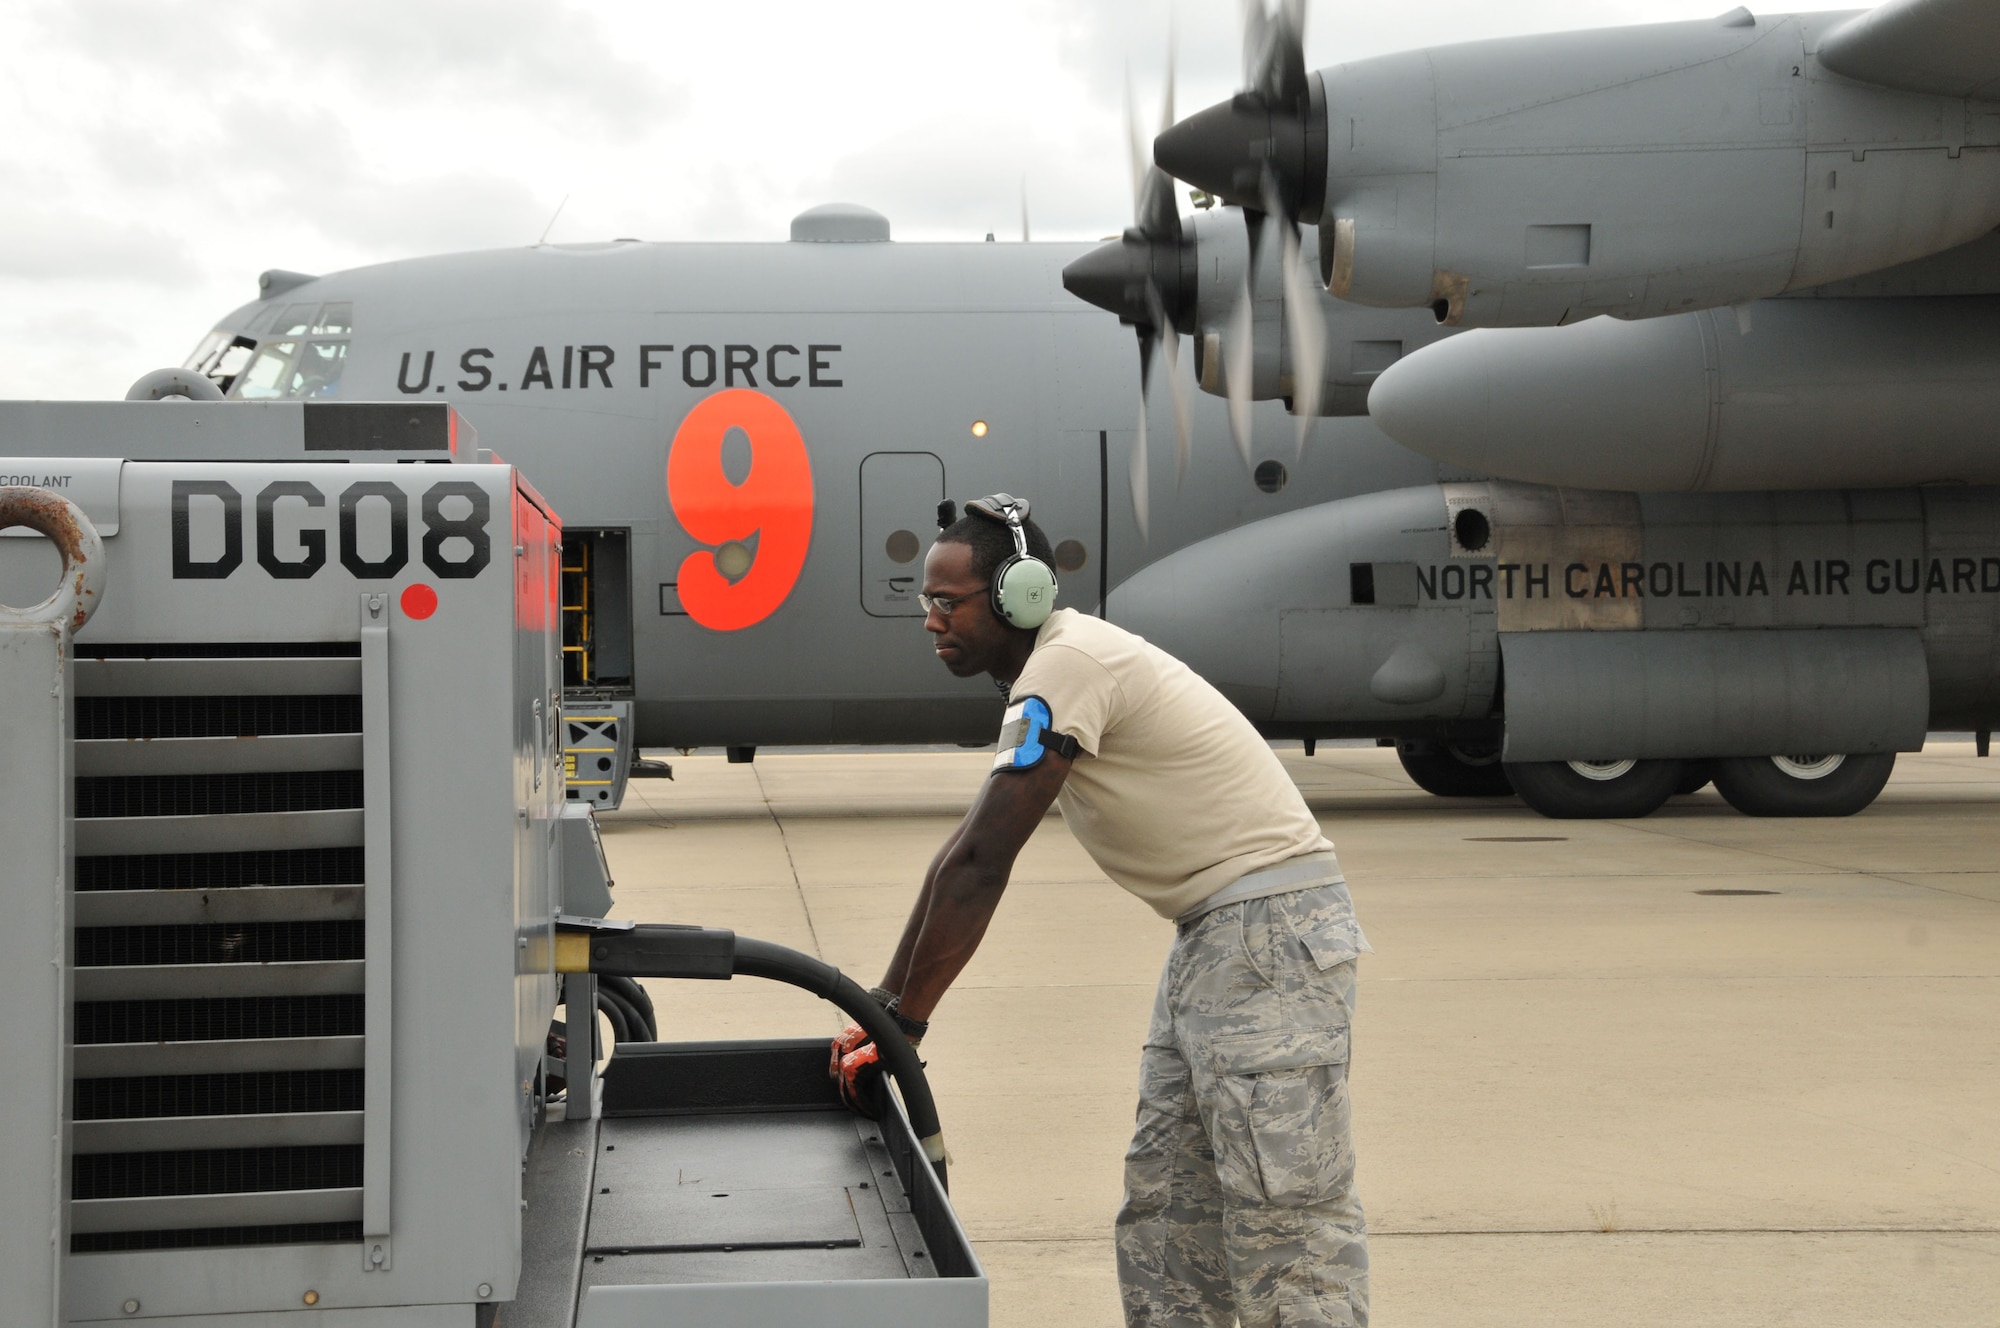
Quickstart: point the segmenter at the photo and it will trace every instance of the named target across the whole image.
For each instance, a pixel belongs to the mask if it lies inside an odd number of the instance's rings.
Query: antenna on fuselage
[[[546,243],[549,234],[568,200],[569,195],[565,194],[555,210],[536,243],[537,248]]]

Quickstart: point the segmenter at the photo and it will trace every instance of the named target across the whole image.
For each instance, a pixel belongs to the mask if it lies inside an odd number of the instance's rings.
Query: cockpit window
[[[209,377],[231,398],[250,400],[319,399],[337,397],[353,323],[353,303],[342,301],[323,304],[299,304],[265,307],[238,331],[225,327],[212,330],[184,365]]]
[[[233,335],[226,329],[217,329],[208,335],[182,367],[207,375],[227,392],[231,381],[249,361],[257,343],[253,338],[243,335]]]
[[[308,399],[336,397],[347,350],[347,341],[318,339],[303,341],[286,339],[265,342],[229,392],[231,396],[247,400]]]
[[[312,326],[317,309],[316,305],[306,304],[296,304],[288,307],[274,325],[271,331],[276,335],[300,335],[308,332]]]
[[[316,335],[349,335],[352,329],[352,304],[348,302],[335,302],[324,305],[313,323],[312,332]]]

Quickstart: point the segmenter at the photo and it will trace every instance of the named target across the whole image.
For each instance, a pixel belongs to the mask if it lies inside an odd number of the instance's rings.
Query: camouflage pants
[[[1367,1326],[1368,1278],[1364,1214],[1354,1191],[1347,1067],[1357,951],[1364,947],[1344,885],[1330,884],[1225,906],[1182,926],[1164,970],[1142,1059],[1136,1130],[1126,1158],[1125,1197],[1116,1224],[1117,1259],[1126,1323],[1135,1328],[1286,1328]]]

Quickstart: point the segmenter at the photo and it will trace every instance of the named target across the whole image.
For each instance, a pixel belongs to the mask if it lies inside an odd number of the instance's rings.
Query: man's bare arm
[[[895,952],[880,984],[883,989],[891,993],[901,992],[917,942],[928,914],[935,880],[939,871],[971,822],[971,810],[946,839],[927,868],[922,884]]]
[[[925,1020],[976,951],[1007,884],[1014,860],[1054,801],[1073,763],[1051,751],[1031,770],[1000,770],[987,779],[967,818],[931,873],[922,922],[900,978],[900,1011],[914,1019]]]

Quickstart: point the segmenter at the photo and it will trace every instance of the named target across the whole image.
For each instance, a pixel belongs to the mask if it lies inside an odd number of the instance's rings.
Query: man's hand
[[[842,1101],[851,1109],[873,1120],[877,1114],[873,1106],[876,1082],[880,1077],[879,1051],[870,1035],[858,1024],[851,1024],[833,1040],[829,1072],[837,1087]]]

